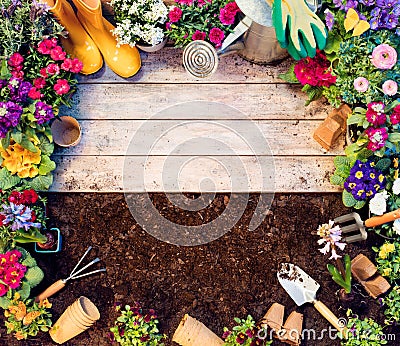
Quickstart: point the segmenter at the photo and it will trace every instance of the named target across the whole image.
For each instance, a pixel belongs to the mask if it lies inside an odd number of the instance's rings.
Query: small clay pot
[[[54,142],[61,147],[65,147],[76,146],[79,142],[81,138],[81,128],[77,120],[70,116],[61,116],[54,120],[51,126],[51,130]]]
[[[146,44],[136,44],[136,47],[145,52],[149,52],[150,53],[158,51],[162,49],[166,44],[168,39],[166,37],[163,41],[158,44],[153,46]]]

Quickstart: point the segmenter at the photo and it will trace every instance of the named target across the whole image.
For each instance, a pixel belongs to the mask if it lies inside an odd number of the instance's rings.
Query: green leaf
[[[397,133],[389,133],[388,136],[388,140],[393,143],[398,143],[400,140],[400,133],[396,132]]]
[[[353,113],[347,120],[347,125],[357,125],[361,126],[362,125],[364,120],[365,120],[365,116],[362,115],[357,113]]]
[[[342,200],[345,206],[348,207],[353,207],[357,202],[357,201],[353,196],[351,193],[346,190],[343,190],[342,196]]]
[[[346,275],[345,279],[346,283],[351,285],[352,274],[351,271],[351,259],[349,255],[347,253],[344,257],[345,271],[345,275]]]
[[[21,300],[25,300],[29,298],[31,289],[31,285],[27,282],[24,280],[22,283],[22,284],[21,288],[16,291],[20,294],[21,297]],[[27,273],[29,270],[28,268],[28,270]]]
[[[363,208],[366,203],[366,201],[357,201],[355,205],[354,206],[355,209],[359,209]]]
[[[26,271],[24,279],[27,280],[30,286],[33,287],[37,286],[43,279],[44,278],[44,274],[42,270],[37,266],[36,267],[32,267],[30,268]]]
[[[29,183],[30,187],[35,190],[38,191],[47,191],[53,182],[53,175],[50,173],[46,175],[39,175],[32,179]]]
[[[42,156],[41,161],[39,167],[39,174],[42,175],[46,175],[52,171],[56,168],[56,166],[55,162],[51,160],[49,156],[45,155],[47,156]]]
[[[43,155],[47,155],[50,156],[54,151],[54,144],[50,142],[49,138],[45,136],[41,136],[39,145],[38,145]]]
[[[5,137],[1,139],[1,145],[3,149],[7,149],[10,144],[10,136],[11,136],[10,132],[8,132]]]
[[[294,68],[295,64],[292,64],[289,68],[287,72],[282,74],[279,74],[279,78],[290,83],[299,83],[299,82],[294,72]]]
[[[382,172],[386,171],[390,167],[391,163],[391,160],[388,158],[383,158],[378,161],[375,166],[376,169]]]
[[[0,171],[0,188],[3,190],[11,189],[13,187],[19,184],[21,180],[18,176],[14,175],[11,175],[7,168],[2,168]]]
[[[10,299],[5,296],[1,296],[0,299],[0,307],[4,309],[4,310],[8,309],[8,308],[11,304],[11,299]]]
[[[19,144],[24,148],[34,153],[38,152],[37,151],[37,149],[35,146],[26,135],[20,132],[13,132],[11,135],[11,136],[15,141],[15,142]]]
[[[330,177],[330,183],[333,185],[343,186],[344,183],[346,179],[345,177],[341,177],[341,176],[335,174]]]
[[[344,156],[336,156],[334,159],[334,163],[336,167],[340,165],[350,166],[350,159],[348,157]]]
[[[371,156],[373,155],[373,151],[369,150],[370,149],[363,148],[357,153],[356,158],[357,159],[362,161],[367,159]]]

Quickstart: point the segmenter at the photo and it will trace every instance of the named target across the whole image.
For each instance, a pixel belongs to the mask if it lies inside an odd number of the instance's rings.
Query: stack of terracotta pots
[[[90,327],[96,321],[100,318],[100,314],[97,308],[88,298],[82,296],[70,305],[53,326],[49,333],[51,337],[56,343],[61,344],[67,341],[81,333]]]

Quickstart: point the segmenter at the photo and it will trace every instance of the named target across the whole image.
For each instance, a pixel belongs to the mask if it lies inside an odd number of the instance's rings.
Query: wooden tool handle
[[[399,218],[400,218],[400,209],[397,209],[397,210],[384,214],[380,216],[375,216],[370,218],[365,221],[365,226],[368,227],[373,227],[381,225],[385,223],[393,221]]]
[[[35,298],[35,301],[38,302],[42,301],[47,298],[48,298],[56,293],[66,286],[65,285],[67,283],[60,279],[54,283],[45,290]]]
[[[313,302],[314,306],[321,314],[324,317],[341,333],[344,338],[346,338],[346,329],[344,325],[340,323],[340,321],[328,307],[320,301],[315,301]]]

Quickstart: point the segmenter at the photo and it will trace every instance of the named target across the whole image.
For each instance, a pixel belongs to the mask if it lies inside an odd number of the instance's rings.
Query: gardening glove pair
[[[318,16],[310,10],[305,0],[274,0],[272,6],[272,18],[275,29],[277,39],[282,48],[287,48],[288,52],[294,59],[299,60],[308,56],[314,58],[317,48],[324,49],[326,44],[327,34],[327,30],[324,24]]]

